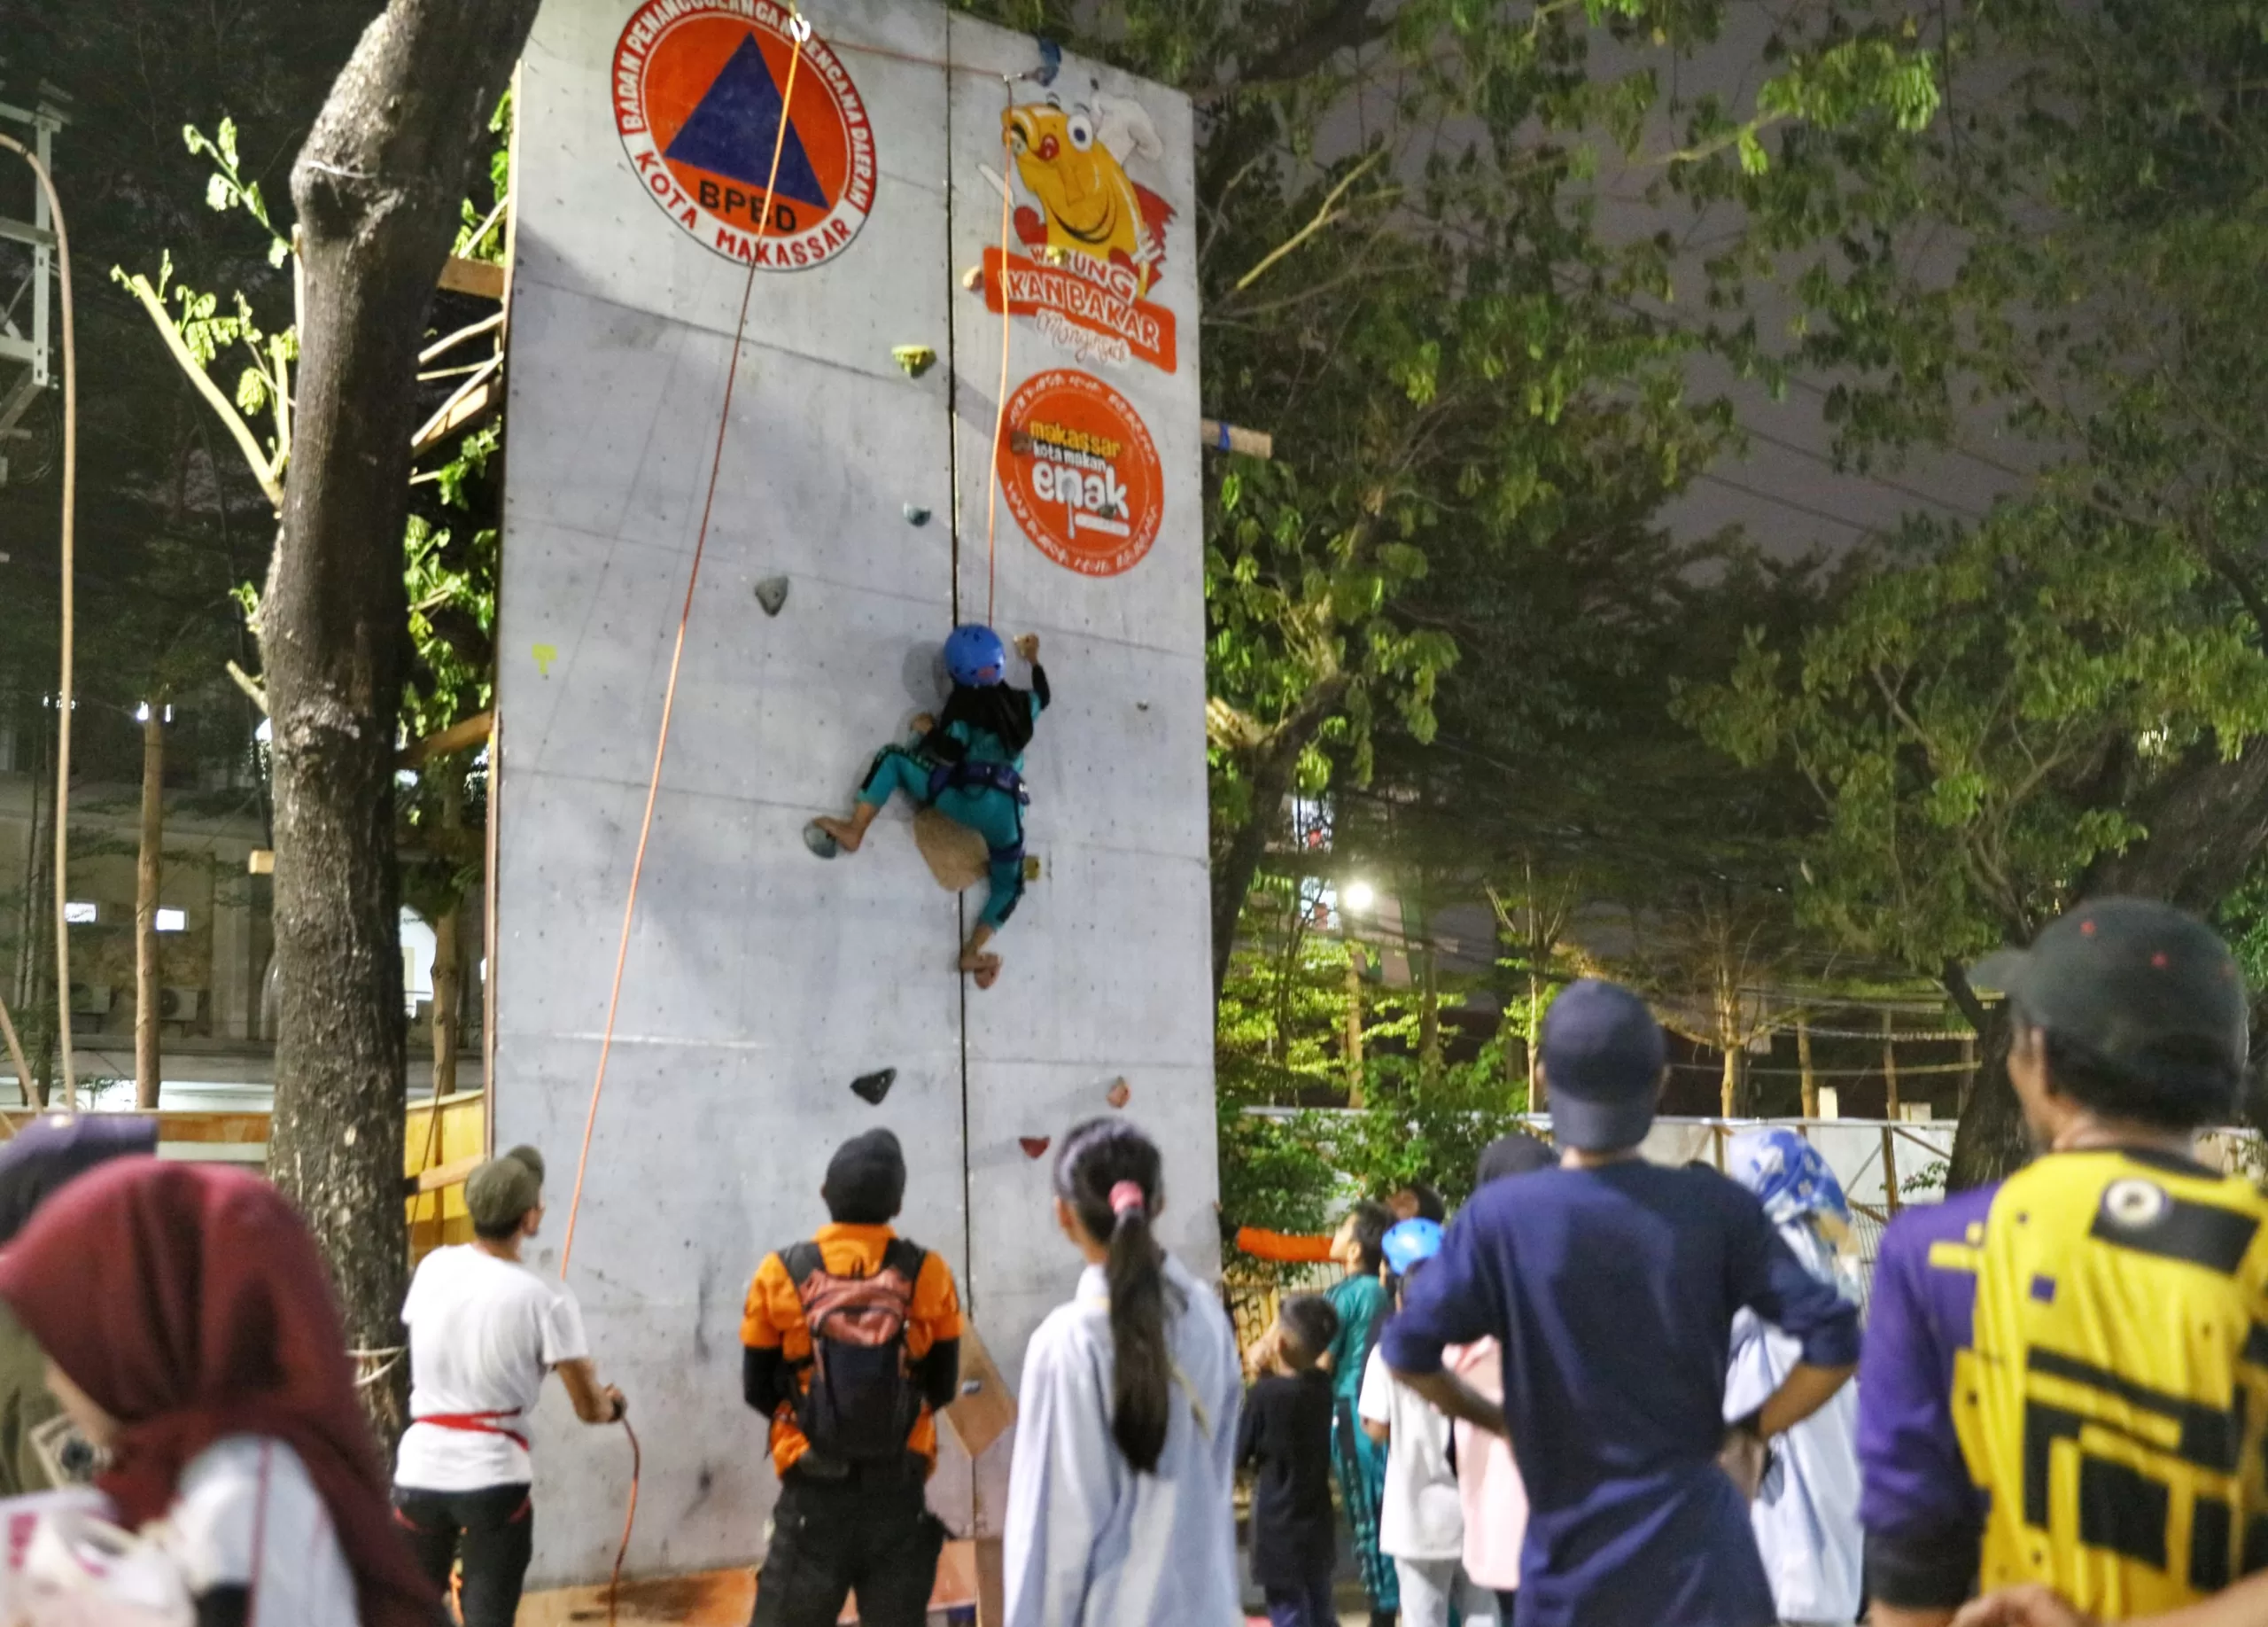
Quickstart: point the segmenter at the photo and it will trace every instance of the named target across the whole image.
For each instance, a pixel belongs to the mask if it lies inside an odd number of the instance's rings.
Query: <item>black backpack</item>
[[[812,1342],[808,1383],[795,1402],[796,1421],[815,1455],[841,1465],[902,1460],[924,1403],[912,1373],[905,1335],[916,1285],[927,1252],[905,1239],[892,1239],[873,1275],[843,1276],[828,1272],[819,1244],[805,1241],[783,1252],[782,1260],[802,1307]]]

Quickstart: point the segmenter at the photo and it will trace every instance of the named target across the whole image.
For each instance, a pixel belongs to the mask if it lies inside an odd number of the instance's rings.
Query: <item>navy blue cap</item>
[[[1573,984],[1552,1002],[1543,1023],[1540,1046],[1556,1142],[1587,1151],[1607,1151],[1636,1146],[1651,1130],[1667,1055],[1663,1032],[1643,1001],[1628,989],[1602,980],[1584,979]]]

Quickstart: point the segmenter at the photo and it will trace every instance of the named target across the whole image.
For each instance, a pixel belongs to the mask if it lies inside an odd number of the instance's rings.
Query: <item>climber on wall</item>
[[[986,903],[960,954],[959,966],[985,989],[997,979],[1002,961],[985,946],[1017,906],[1024,884],[1022,757],[1051,690],[1037,660],[1038,639],[1029,634],[1015,641],[1015,651],[1031,666],[1031,689],[1018,689],[1005,682],[1007,651],[998,634],[987,626],[969,625],[956,628],[945,642],[944,657],[954,686],[940,717],[915,717],[913,743],[885,746],[874,758],[849,820],[824,817],[812,821],[812,849],[823,857],[858,850],[872,822],[894,793],[900,792],[980,835],[987,846],[989,889]]]

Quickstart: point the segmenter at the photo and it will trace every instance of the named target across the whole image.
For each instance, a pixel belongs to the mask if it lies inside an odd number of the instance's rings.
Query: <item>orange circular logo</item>
[[[1088,374],[1058,369],[1033,376],[1011,396],[997,471],[1012,511],[1032,542],[1057,563],[1084,574],[1111,577],[1128,571],[1149,552],[1161,523],[1164,487],[1161,461],[1149,432],[1130,403],[1111,387]]]
[[[795,51],[791,12],[768,0],[645,0],[627,23],[615,50],[611,90],[617,128],[641,184],[668,215],[714,252],[768,270],[795,270],[821,264],[848,245],[872,210],[877,170],[873,128],[862,101],[840,58],[815,36],[805,38],[794,75],[791,105],[782,105]],[[765,203],[776,146],[779,158],[767,219]]]

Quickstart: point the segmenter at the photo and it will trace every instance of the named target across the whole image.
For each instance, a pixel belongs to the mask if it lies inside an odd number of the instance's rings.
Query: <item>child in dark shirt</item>
[[[1270,1337],[1277,1352],[1274,1368],[1253,1385],[1239,1421],[1237,1462],[1259,1469],[1252,1505],[1252,1576],[1264,1592],[1270,1627],[1332,1627],[1338,1619],[1331,1594],[1335,1545],[1331,1483],[1332,1378],[1317,1365],[1339,1332],[1339,1316],[1327,1298],[1308,1295],[1284,1304]]]

